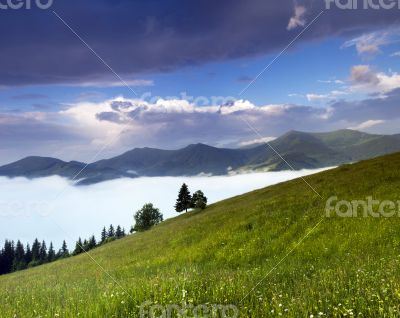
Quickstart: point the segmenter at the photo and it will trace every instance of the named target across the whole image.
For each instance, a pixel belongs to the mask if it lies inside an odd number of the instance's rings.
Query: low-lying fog
[[[5,239],[20,240],[24,243],[30,242],[36,237],[47,242],[53,241],[58,250],[63,239],[67,241],[69,249],[73,249],[75,240],[79,237],[85,238],[93,234],[98,238],[103,226],[107,227],[111,224],[124,226],[127,232],[133,223],[133,214],[146,203],[151,202],[162,211],[164,218],[170,218],[178,215],[173,209],[178,191],[183,182],[187,183],[191,192],[201,189],[206,195],[211,203],[263,187],[321,171],[322,170],[311,170],[255,173],[232,176],[204,177],[147,177],[135,179],[121,179],[84,187],[72,186],[68,180],[58,177],[53,177],[31,180],[23,178],[10,179],[6,178],[0,178],[0,243]]]

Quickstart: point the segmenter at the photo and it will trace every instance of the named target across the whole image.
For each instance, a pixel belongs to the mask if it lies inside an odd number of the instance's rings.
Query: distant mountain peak
[[[0,176],[36,178],[57,175],[71,179],[75,177],[80,180],[80,184],[91,184],[123,177],[132,178],[140,176],[192,176],[201,174],[224,175],[228,173],[228,169],[233,171],[266,170],[286,170],[291,168],[279,157],[281,156],[296,169],[327,167],[374,157],[394,152],[400,151],[400,135],[387,136],[381,135],[373,135],[349,129],[343,129],[331,132],[313,133],[292,130],[270,142],[274,149],[280,156],[264,145],[256,145],[251,148],[227,149],[214,147],[203,143],[196,143],[177,150],[165,150],[147,147],[133,149],[113,158],[101,160],[89,165],[76,161],[66,162],[55,158],[35,156],[30,156],[10,164],[0,167]]]
[[[214,147],[203,143],[194,143],[196,144],[191,144],[184,148],[182,149],[189,148],[207,148],[209,149],[211,148],[218,149]]]

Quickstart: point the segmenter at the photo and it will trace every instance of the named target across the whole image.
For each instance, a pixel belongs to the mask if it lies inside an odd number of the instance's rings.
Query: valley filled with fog
[[[87,238],[94,233],[98,239],[102,228],[111,224],[115,226],[120,225],[128,232],[133,222],[133,214],[146,203],[151,202],[163,213],[165,219],[179,215],[173,210],[178,191],[183,182],[187,183],[191,192],[202,190],[208,198],[211,203],[270,185],[321,171],[327,169],[311,170],[255,173],[232,176],[198,177],[146,177],[135,179],[120,179],[89,186],[73,186],[68,180],[58,177],[52,177],[30,180],[23,178],[8,179],[0,177],[0,240],[8,239],[31,243],[34,238],[48,242],[53,241],[57,250],[64,238],[67,242],[69,249],[73,249],[77,237]]]

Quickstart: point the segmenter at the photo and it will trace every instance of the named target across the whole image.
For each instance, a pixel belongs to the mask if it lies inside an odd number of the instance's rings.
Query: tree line
[[[76,242],[74,250],[71,253],[68,248],[65,239],[60,249],[56,252],[51,241],[48,249],[45,241],[40,242],[36,238],[32,244],[28,244],[25,246],[18,240],[16,244],[14,241],[6,240],[3,247],[0,251],[0,275],[5,274],[48,263],[64,258],[81,254],[102,245],[126,236],[125,230],[118,225],[115,229],[111,224],[109,228],[103,227],[100,236],[100,241],[98,242],[93,234],[89,239],[82,240],[80,237]],[[204,210],[207,206],[207,198],[201,190],[196,191],[192,196],[188,187],[185,183],[181,186],[174,209],[179,213],[193,209]],[[131,229],[131,232],[138,232],[147,230],[163,221],[163,216],[160,212],[152,203],[146,204],[138,211],[134,214],[135,224]]]
[[[19,239],[16,243],[10,240],[6,240],[3,247],[0,251],[0,275],[1,275],[29,268],[56,261],[57,260],[80,254],[112,241],[126,236],[125,230],[119,226],[115,229],[111,224],[108,230],[104,227],[101,233],[101,241],[97,243],[94,234],[88,239],[83,240],[79,238],[75,245],[75,249],[70,253],[65,240],[64,240],[60,249],[56,253],[52,241],[48,246],[45,241],[40,242],[37,238],[35,239],[31,246],[29,243],[25,246]]]

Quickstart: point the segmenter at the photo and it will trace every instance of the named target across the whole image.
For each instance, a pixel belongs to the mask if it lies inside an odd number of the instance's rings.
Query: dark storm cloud
[[[287,30],[289,20],[294,14],[294,1],[257,0],[245,1],[218,0],[185,1],[137,0],[56,0],[53,6],[50,10],[1,10],[0,26],[2,30],[0,37],[2,48],[0,52],[0,86],[51,83],[71,83],[90,82],[109,77],[109,71],[61,22],[51,11],[52,8],[61,16],[121,75],[134,75],[145,72],[163,72],[187,65],[258,55],[274,51],[286,46],[300,29]],[[398,17],[398,10],[344,10],[332,9],[326,11],[322,17],[304,34],[300,42],[346,33],[358,33],[392,24]],[[323,0],[296,2],[306,7],[305,19],[309,22],[325,7]]]

